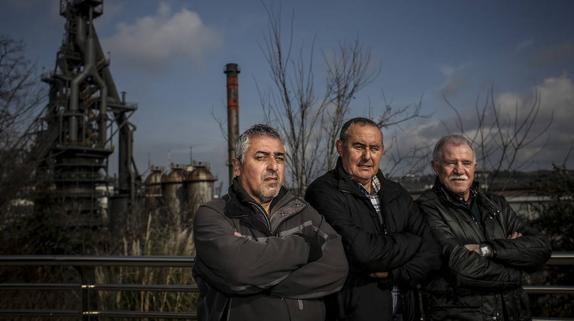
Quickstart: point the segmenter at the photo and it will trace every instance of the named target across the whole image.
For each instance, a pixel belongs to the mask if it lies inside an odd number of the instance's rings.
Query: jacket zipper
[[[270,221],[265,210],[258,204],[257,203],[249,202],[252,205],[256,208],[258,214],[263,217],[268,233],[269,234],[271,234],[271,226]]]

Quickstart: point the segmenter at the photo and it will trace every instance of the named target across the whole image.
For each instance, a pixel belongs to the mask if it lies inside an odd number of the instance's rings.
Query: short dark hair
[[[347,138],[348,130],[351,126],[352,125],[356,124],[363,125],[363,126],[368,125],[373,126],[379,128],[378,124],[372,120],[364,117],[355,117],[345,122],[341,128],[339,136],[339,140],[344,142]]]
[[[242,164],[244,161],[244,155],[249,146],[249,139],[254,136],[265,136],[274,138],[280,140],[282,144],[283,142],[280,135],[277,130],[270,126],[265,124],[255,124],[243,132],[239,137],[235,145],[235,158],[239,160]]]
[[[465,137],[461,135],[448,135],[439,139],[434,148],[432,156],[433,156],[433,161],[441,161],[442,152],[444,148],[447,144],[452,144],[456,146],[465,145],[469,146],[472,151],[474,155],[474,161],[476,161],[476,155],[471,141]]]

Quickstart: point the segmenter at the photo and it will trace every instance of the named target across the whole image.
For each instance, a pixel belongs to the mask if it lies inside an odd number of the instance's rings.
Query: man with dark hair
[[[233,162],[235,176],[228,193],[221,199],[214,200],[199,208],[194,223],[194,238],[196,249],[196,259],[193,272],[200,291],[198,310],[200,320],[270,320],[283,321],[306,320],[310,321],[325,320],[326,312],[323,297],[339,290],[343,285],[348,268],[340,237],[316,211],[301,199],[296,197],[283,187],[285,160],[285,149],[278,133],[268,125],[254,125],[240,136],[237,148],[237,158]]]
[[[515,213],[503,197],[480,191],[474,177],[476,166],[476,157],[471,142],[459,134],[442,137],[437,143],[433,152],[432,168],[437,176],[433,188],[425,193],[417,200],[428,221],[433,234],[442,247],[443,268],[429,284],[425,290],[429,317],[433,320],[494,320],[498,321],[519,320],[531,320],[527,295],[521,287],[525,273],[542,266],[550,256],[551,250],[548,242],[525,224]]]
[[[411,321],[420,319],[418,304],[417,286],[424,281],[430,272],[439,268],[439,251],[422,216],[419,212],[410,195],[399,185],[384,178],[378,166],[384,151],[383,137],[378,125],[368,118],[353,118],[343,125],[336,146],[339,157],[336,167],[313,182],[307,189],[306,200],[321,213],[342,237],[350,268],[349,275],[341,292],[337,294],[334,311],[338,320],[400,320]]]

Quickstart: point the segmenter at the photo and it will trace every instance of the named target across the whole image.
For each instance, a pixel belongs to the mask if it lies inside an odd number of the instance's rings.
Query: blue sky
[[[565,0],[541,1],[475,1],[457,0],[441,1],[293,0],[280,2],[264,1],[273,8],[281,6],[284,22],[293,16],[295,45],[308,49],[313,42],[315,49],[316,78],[321,79],[321,54],[334,49],[341,43],[359,40],[381,66],[380,75],[358,94],[352,105],[351,115],[376,115],[383,106],[383,91],[388,102],[397,107],[415,103],[422,99],[423,111],[429,118],[414,120],[385,132],[387,152],[395,146],[431,146],[440,135],[455,127],[454,115],[442,98],[444,94],[464,114],[466,130],[473,130],[473,111],[477,98],[484,99],[489,88],[494,88],[495,102],[510,114],[514,106],[527,105],[534,92],[539,95],[541,107],[539,116],[541,124],[553,114],[553,126],[527,149],[524,156],[530,159],[528,169],[549,168],[552,162],[561,163],[574,139],[574,84],[572,78],[574,74],[574,2]],[[96,27],[105,51],[110,52],[112,73],[119,91],[127,91],[128,101],[137,103],[139,108],[131,120],[136,124],[135,154],[140,172],[145,172],[149,162],[166,167],[170,162],[183,163],[189,162],[189,146],[193,146],[193,159],[209,161],[216,175],[226,183],[226,143],[213,116],[225,119],[225,84],[224,65],[231,62],[240,64],[240,131],[263,119],[256,83],[265,91],[270,88],[268,68],[261,48],[267,26],[267,17],[261,0],[230,0],[164,1],[106,0],[104,6],[104,15],[96,20]],[[3,0],[0,6],[0,32],[25,42],[27,56],[41,68],[52,71],[64,31],[64,19],[58,15],[59,0]],[[390,136],[397,138],[399,143],[389,144]],[[539,144],[545,144],[541,153]]]

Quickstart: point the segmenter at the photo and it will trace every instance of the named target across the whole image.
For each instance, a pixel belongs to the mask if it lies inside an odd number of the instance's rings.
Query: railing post
[[[97,292],[95,289],[95,267],[91,266],[74,266],[79,272],[81,280],[81,293],[82,307],[81,311],[82,315],[82,321],[99,321],[98,308],[98,299]]]

